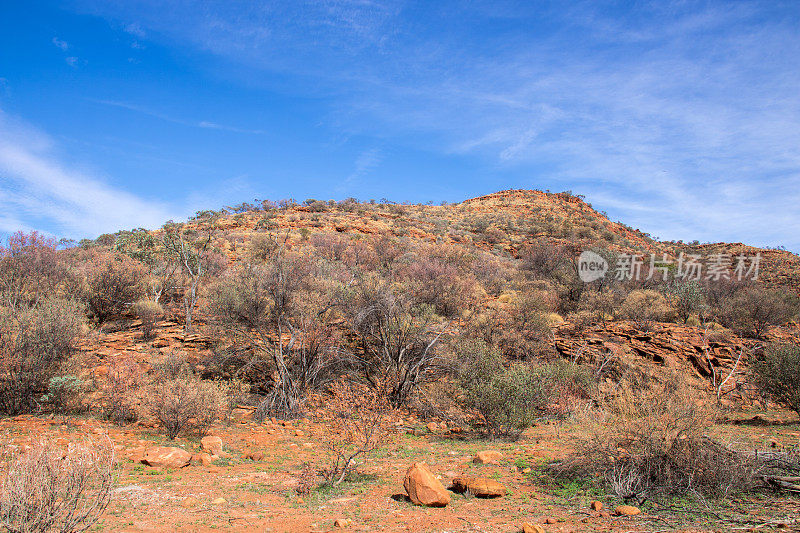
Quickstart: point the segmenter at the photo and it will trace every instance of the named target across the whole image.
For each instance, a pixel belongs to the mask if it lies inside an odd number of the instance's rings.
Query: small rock
[[[303,431],[299,430],[295,430],[295,436],[302,437],[304,435]]]
[[[545,523],[548,524],[555,524],[558,522],[557,519],[550,517],[549,517],[545,519]]]
[[[227,503],[227,502],[224,498],[220,497],[214,499],[210,502],[214,505],[221,505]]]
[[[191,508],[195,506],[199,503],[197,499],[193,497],[189,496],[190,497],[186,497],[181,503],[181,506],[185,508]]]
[[[488,498],[492,498],[504,496],[506,492],[506,488],[500,483],[491,479],[480,477],[458,477],[452,480],[453,486],[452,490],[459,493],[467,492],[477,497]]]
[[[422,505],[434,507],[444,507],[451,501],[451,497],[439,480],[434,476],[425,462],[415,462],[409,468],[406,473],[404,481],[404,487],[412,502],[418,505]]]
[[[335,520],[334,525],[335,527],[340,528],[346,528],[350,526],[352,522],[352,520],[350,519],[346,519],[340,518]]]
[[[615,508],[615,514],[622,516],[633,516],[637,515],[641,513],[640,509],[636,507],[627,505],[620,505]]]
[[[203,450],[213,455],[221,456],[223,450],[223,443],[221,438],[217,436],[206,436],[201,439],[201,446]]]
[[[426,425],[426,426],[429,432],[433,433],[434,432],[438,431],[439,427],[435,422],[431,422]]]
[[[190,464],[192,455],[188,452],[180,448],[170,447],[152,447],[145,450],[144,455],[141,462],[153,467],[176,468],[181,468]]]
[[[256,450],[258,451],[251,451],[246,453],[246,458],[255,461],[263,461],[266,456],[265,452],[261,450]]]
[[[590,506],[592,510],[597,511],[599,511],[603,509],[603,503],[597,500],[592,502]]]
[[[496,450],[485,450],[477,453],[473,460],[474,463],[483,464],[498,464],[499,460],[503,457],[502,453]]]
[[[522,529],[523,533],[546,533],[543,527],[537,524],[532,524],[527,522],[523,524]]]
[[[202,452],[197,454],[192,457],[192,462],[199,463],[203,466],[210,466],[212,463],[212,456],[207,453]]]

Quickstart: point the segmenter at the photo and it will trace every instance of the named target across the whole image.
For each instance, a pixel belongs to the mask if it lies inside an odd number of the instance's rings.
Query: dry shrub
[[[126,424],[136,421],[138,417],[138,407],[140,400],[140,393],[144,378],[143,370],[131,356],[119,356],[112,359],[107,366],[107,372],[100,381],[100,386],[103,392],[104,407],[106,416],[118,424]]]
[[[309,463],[304,463],[298,477],[298,486],[294,489],[299,496],[304,496],[309,494],[318,486],[318,471]]]
[[[184,428],[190,427],[200,434],[205,434],[208,428],[220,417],[224,410],[226,401],[223,393],[215,383],[202,380],[193,376],[187,376],[156,381],[148,389],[147,397],[144,403],[147,413],[155,418],[164,429],[170,439],[174,439]]]
[[[712,412],[698,403],[686,386],[676,379],[644,389],[634,389],[629,386],[621,386],[614,397],[608,400],[606,409],[586,414],[585,432],[578,436],[575,453],[555,469],[561,474],[599,477],[610,492],[623,499],[645,500],[690,493],[708,497],[724,497],[735,492],[749,490],[757,485],[761,467],[754,456],[738,452],[714,441],[705,435],[712,421]]]
[[[137,318],[141,320],[143,336],[145,340],[152,338],[152,334],[155,323],[163,316],[164,312],[163,308],[158,303],[151,300],[138,300],[132,307],[133,312]]]
[[[405,280],[406,289],[415,301],[433,306],[438,314],[448,317],[458,316],[462,311],[473,304],[475,285],[474,275],[460,270],[455,262],[431,255],[435,253],[444,253],[434,247],[420,248],[416,257],[410,260],[408,264],[402,269],[402,274]]]
[[[6,247],[0,245],[0,305],[16,308],[23,306],[34,306],[44,298],[64,297],[76,297],[81,291],[81,280],[68,266],[57,250],[57,244],[55,240],[46,237],[34,231],[30,233],[16,232],[8,238]]]
[[[665,297],[660,293],[653,290],[646,289],[642,290],[635,290],[629,293],[620,307],[620,313],[622,317],[630,319],[634,321],[643,328],[647,328],[651,322],[665,322],[670,321],[675,317],[675,312]]]
[[[128,306],[143,296],[145,291],[144,279],[147,271],[142,263],[120,254],[104,253],[98,255],[92,259],[87,268],[86,276],[88,285],[88,303],[89,309],[100,324],[112,316],[120,314],[125,311]]]
[[[580,312],[586,312],[593,316],[594,320],[603,323],[608,320],[612,320],[615,312],[619,304],[619,297],[617,293],[608,287],[597,290],[585,291],[581,296],[578,308]]]
[[[327,407],[332,417],[329,427],[330,433],[326,445],[331,453],[329,465],[321,472],[326,481],[335,485],[340,484],[355,467],[355,460],[361,456],[366,456],[375,450],[384,442],[387,432],[388,416],[391,410],[388,401],[376,388],[341,380],[334,383],[330,389],[331,396]]]
[[[764,288],[760,286],[750,286],[739,290],[724,303],[718,314],[720,319],[725,326],[729,327],[741,335],[756,337],[762,337],[770,326],[781,324],[797,316],[798,310],[798,304],[796,296]]]
[[[110,502],[113,483],[113,446],[107,438],[101,444],[90,441],[71,444],[65,449],[45,440],[39,441],[27,451],[13,458],[9,465],[3,484],[0,502],[0,521],[10,532],[47,532],[51,531],[68,532],[84,531],[93,525],[101,516]]]

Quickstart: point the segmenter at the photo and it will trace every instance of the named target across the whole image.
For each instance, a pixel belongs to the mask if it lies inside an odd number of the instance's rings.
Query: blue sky
[[[557,2],[348,0],[265,2],[102,1],[36,2],[0,1],[0,233],[29,228],[78,239],[133,226],[156,227],[168,219],[256,198],[381,199],[416,202],[455,201],[508,188],[572,190],[615,218],[664,239],[743,242],[800,249],[800,2],[753,2]]]

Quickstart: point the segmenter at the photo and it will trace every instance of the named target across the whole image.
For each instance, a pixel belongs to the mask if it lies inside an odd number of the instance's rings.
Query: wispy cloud
[[[0,231],[10,232],[21,229],[54,227],[54,233],[69,237],[90,237],[120,229],[140,226],[154,228],[175,215],[173,209],[157,201],[142,198],[111,186],[94,173],[67,165],[58,152],[58,148],[48,136],[25,123],[15,119],[0,111],[0,214]]]
[[[379,166],[383,159],[384,155],[380,149],[375,148],[364,151],[358,155],[354,163],[354,170],[344,180],[339,188],[340,190],[367,175],[377,167]]]
[[[110,100],[92,99],[88,99],[89,101],[100,104],[124,109],[147,115],[161,120],[181,125],[205,129],[210,129],[249,134],[260,135],[266,132],[259,129],[249,129],[220,124],[204,120],[196,121],[186,120],[152,110],[146,107]]]
[[[69,44],[65,41],[61,40],[56,37],[52,37],[52,42],[55,46],[63,51],[65,51],[69,49]]]
[[[509,175],[536,176],[517,186],[558,186],[579,191],[618,218],[666,239],[741,240],[760,245],[784,245],[800,251],[800,111],[800,14],[793,3],[686,1],[620,3],[588,0],[573,3],[492,1],[444,2],[422,6],[397,0],[333,0],[237,4],[221,1],[204,1],[202,8],[174,3],[168,11],[154,5],[132,9],[89,2],[93,11],[118,20],[132,20],[175,43],[187,44],[253,70],[294,78],[294,90],[329,101],[334,122],[349,134],[394,139],[449,156],[477,155]],[[357,164],[349,182],[364,174]]]
[[[130,23],[125,25],[124,30],[128,33],[140,39],[146,38],[146,33],[138,23]]]

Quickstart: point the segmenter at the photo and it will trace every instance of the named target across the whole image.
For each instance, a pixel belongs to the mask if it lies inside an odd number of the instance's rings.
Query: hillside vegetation
[[[512,443],[542,424],[580,424],[585,432],[574,437],[570,452],[534,469],[526,464],[529,483],[585,482],[612,501],[643,504],[688,496],[702,501],[790,486],[799,469],[795,452],[772,454],[768,462],[709,436],[714,421],[737,418],[745,408],[797,409],[797,362],[800,257],[785,251],[757,249],[739,244],[661,242],[598,213],[578,195],[532,191],[505,191],[456,204],[404,205],[384,201],[267,201],[200,212],[185,223],[167,222],[161,229],[123,231],[76,243],[56,242],[35,233],[13,235],[0,253],[0,411],[5,415],[88,417],[118,428],[158,428],[169,441],[198,438],[241,418],[256,432],[283,430],[288,419],[323,424],[319,445],[324,448],[297,472],[300,496],[357,479],[357,467],[386,448],[414,421],[429,421],[427,431],[465,440],[500,439]],[[736,275],[681,277],[679,263],[690,255],[760,257],[758,280]],[[607,261],[609,273],[588,283],[581,280],[578,256],[588,249]],[[632,254],[643,257],[639,276],[616,276],[616,267]],[[147,449],[123,455],[149,464]]]

